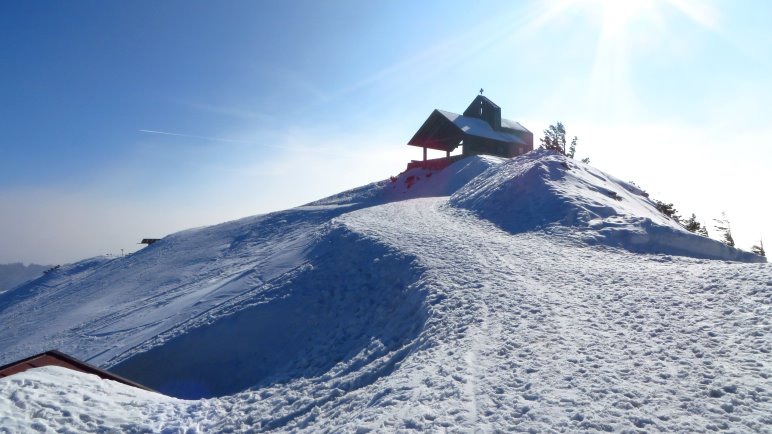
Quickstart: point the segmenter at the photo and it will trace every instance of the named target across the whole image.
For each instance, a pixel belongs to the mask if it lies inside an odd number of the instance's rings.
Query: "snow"
[[[136,356],[113,368],[114,372],[160,391],[180,397],[193,398],[231,394],[253,386],[268,385],[291,378],[322,375],[334,368],[340,370],[340,360],[349,360],[356,365],[373,364],[382,356],[391,367],[405,351],[403,347],[417,335],[425,320],[423,295],[411,289],[411,284],[417,280],[419,268],[411,265],[413,259],[372,241],[358,237],[343,228],[336,228],[326,235],[323,242],[317,243],[307,256],[310,262],[274,282],[271,287],[261,291],[257,300],[250,300],[249,307],[240,299],[236,304],[237,312],[225,316],[220,310],[233,310],[231,305],[212,310],[205,324]]]
[[[507,160],[500,157],[479,155],[462,159],[439,171],[416,168],[409,169],[391,180],[381,181],[335,195],[313,202],[306,206],[328,206],[332,205],[354,207],[360,207],[373,206],[396,201],[425,197],[449,196],[489,168],[496,166]]]
[[[502,128],[505,128],[511,130],[522,132],[530,133],[530,131],[518,122],[503,118],[501,120],[501,124]]]
[[[673,220],[657,211],[654,202],[638,187],[619,180],[588,165],[544,150],[537,150],[511,160],[502,165],[479,176],[452,196],[450,202],[454,206],[469,210],[511,232],[520,232],[542,229],[567,237],[578,237],[583,243],[619,246],[635,252],[672,254],[703,258],[733,260],[752,262],[763,261],[763,257],[731,248],[717,241],[690,233]]]
[[[521,138],[514,134],[494,130],[489,123],[482,119],[465,116],[441,110],[436,110],[439,112],[463,131],[468,134],[500,141],[505,142],[512,142],[525,145],[526,144]]]
[[[4,391],[0,395],[0,433],[51,432],[77,433],[88,432],[116,432],[120,431],[145,432],[175,432],[175,428],[194,429],[187,432],[195,432],[196,422],[191,420],[185,421],[183,415],[171,410],[182,401],[155,393],[146,391],[108,380],[103,380],[95,375],[78,372],[62,367],[50,366],[31,370],[3,379],[0,387]]]
[[[32,264],[25,265],[20,263],[15,263],[11,264],[0,264],[0,293],[5,291],[20,284],[42,275],[47,269],[51,268],[51,266]]]
[[[730,262],[725,259],[756,259],[732,250],[697,251],[695,246],[712,246],[658,214],[640,190],[581,163],[536,151],[514,160],[479,157],[462,160],[440,172],[415,170],[291,210],[178,233],[123,259],[99,258],[68,266],[0,296],[0,322],[15,325],[0,330],[0,364],[54,347],[178,397],[168,397],[59,368],[38,368],[0,380],[0,432],[52,431],[75,432],[410,431],[703,431],[762,432],[772,430],[772,315],[772,268],[766,263]],[[663,242],[664,233],[673,235],[673,246]],[[630,232],[641,235],[637,243],[630,242]]]

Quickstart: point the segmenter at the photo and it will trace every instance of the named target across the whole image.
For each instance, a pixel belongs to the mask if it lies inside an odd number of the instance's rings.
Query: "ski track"
[[[209,230],[198,234],[193,230],[173,235],[149,249],[127,257],[112,261],[103,260],[85,264],[82,271],[68,270],[62,278],[55,273],[43,277],[43,282],[30,282],[28,291],[24,286],[0,299],[0,320],[15,324],[0,337],[0,344],[4,349],[0,358],[7,360],[56,347],[96,364],[114,364],[117,357],[126,357],[151,337],[163,334],[212,309],[256,288],[298,266],[303,257],[287,255],[301,251],[312,242],[317,229],[333,216],[343,212],[333,210],[297,209],[220,225],[222,229],[213,236]],[[181,250],[187,253],[181,258],[165,259]],[[166,268],[157,267],[154,263],[165,261]],[[123,281],[132,269],[136,269],[129,280]],[[76,343],[70,337],[74,334],[80,337]],[[40,291],[49,286],[57,290]],[[71,288],[79,289],[74,297]],[[51,330],[62,331],[51,336]],[[39,327],[43,321],[48,327]]]
[[[449,204],[448,197],[402,201],[358,210],[337,216],[330,224],[415,259],[422,273],[412,287],[423,294],[427,318],[418,336],[385,351],[377,342],[319,376],[294,378],[221,398],[186,401],[146,393],[91,379],[98,386],[86,394],[73,375],[45,367],[43,378],[22,374],[0,381],[0,426],[10,422],[13,410],[29,414],[28,426],[51,429],[64,426],[73,431],[110,431],[105,426],[128,432],[158,431],[171,432],[368,432],[395,431],[664,432],[772,432],[772,347],[770,313],[772,302],[772,271],[768,264],[744,264],[657,255],[643,255],[601,246],[583,246],[538,232],[512,234]],[[82,329],[84,334],[103,331],[117,320],[108,315]],[[59,387],[69,391],[60,403],[46,394]],[[252,261],[220,280],[238,279]],[[213,266],[201,281],[214,277],[217,267]],[[71,402],[77,396],[96,405]],[[388,270],[380,270],[382,279],[388,279]]]

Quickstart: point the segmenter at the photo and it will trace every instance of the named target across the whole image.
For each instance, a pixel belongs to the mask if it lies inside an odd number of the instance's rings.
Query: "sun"
[[[585,6],[598,12],[602,17],[602,23],[604,32],[614,35],[624,32],[629,26],[632,21],[651,18],[655,11],[655,0],[580,0]]]
[[[593,47],[581,46],[596,40],[593,59],[585,56],[588,74],[584,76],[575,75],[571,79],[584,81],[582,87],[586,93],[585,102],[588,112],[598,119],[620,119],[636,112],[638,100],[641,96],[636,81],[636,66],[645,58],[666,49],[671,40],[670,35],[685,23],[676,21],[683,18],[712,32],[720,34],[719,12],[710,0],[542,0],[538,3],[542,7],[529,31],[538,30],[559,17],[563,23],[572,20],[582,36],[571,46],[583,53],[589,53]]]
[[[575,6],[595,12],[601,16],[604,30],[611,34],[617,34],[626,31],[633,21],[656,21],[660,19],[662,10],[667,9],[676,10],[687,17],[692,21],[712,30],[716,28],[716,11],[704,0],[568,0],[562,3],[563,7]]]

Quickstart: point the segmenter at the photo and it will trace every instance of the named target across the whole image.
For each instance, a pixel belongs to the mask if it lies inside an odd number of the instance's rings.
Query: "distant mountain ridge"
[[[25,265],[21,263],[13,263],[9,264],[0,264],[0,292],[3,292],[20,284],[38,277],[43,274],[43,272],[51,267],[50,265],[45,265],[33,264]]]

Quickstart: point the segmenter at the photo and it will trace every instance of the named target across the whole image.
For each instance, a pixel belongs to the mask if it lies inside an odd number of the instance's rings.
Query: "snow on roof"
[[[76,371],[95,375],[103,379],[111,380],[148,391],[153,391],[143,385],[110,372],[104,370],[56,350],[50,350],[43,353],[37,354],[18,361],[12,362],[0,367],[0,378],[6,377],[24,372],[30,369],[48,366],[56,366],[65,368]]]
[[[526,132],[531,132],[521,124],[515,121],[514,121],[507,119],[502,118],[501,121],[501,126],[504,128],[512,129],[514,130]]]
[[[469,117],[438,109],[437,111],[444,116],[467,134],[508,143],[515,143],[525,145],[527,143],[514,134],[496,131],[485,121],[477,118]]]

